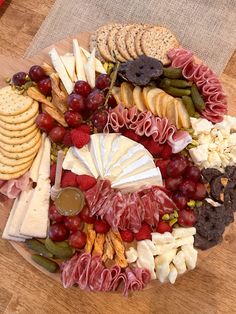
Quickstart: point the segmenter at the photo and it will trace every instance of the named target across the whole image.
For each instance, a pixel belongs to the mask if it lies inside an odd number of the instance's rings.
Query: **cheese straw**
[[[58,150],[57,160],[56,171],[55,182],[52,188],[51,189],[51,199],[54,201],[57,197],[59,193],[61,190],[60,186],[61,182],[62,171],[62,167],[64,156],[64,154],[62,150],[60,150],[59,152]]]

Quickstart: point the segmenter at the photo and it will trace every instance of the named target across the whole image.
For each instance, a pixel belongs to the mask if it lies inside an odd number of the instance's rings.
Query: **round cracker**
[[[33,147],[22,152],[16,153],[18,152],[9,152],[5,150],[0,146],[0,152],[6,157],[11,158],[9,159],[14,159],[19,160],[19,159],[27,157],[34,154],[35,153],[39,150],[41,143],[41,136],[39,140]]]
[[[23,164],[11,166],[3,164],[4,163],[0,162],[0,173],[3,174],[11,174],[16,173],[30,167],[30,164],[31,166],[33,160],[32,159]]]
[[[27,96],[25,96],[21,94],[16,89],[14,90],[11,86],[7,86],[5,87],[0,89],[0,115],[10,116],[18,115],[28,110],[31,105],[33,101],[33,99]]]
[[[122,26],[120,25],[116,26],[114,26],[110,31],[108,35],[107,43],[108,45],[109,50],[111,55],[114,56],[114,59],[120,61],[120,62],[124,62],[127,60],[120,54],[116,40],[116,34],[120,32],[122,30]]]
[[[101,62],[105,62],[104,58],[101,55],[98,49],[97,44],[97,36],[95,32],[94,34],[93,34],[90,36],[89,47],[90,52],[92,52],[95,47],[96,54],[96,56]]]
[[[0,152],[0,159],[3,164],[11,166],[15,166],[23,164],[29,161],[33,160],[37,152],[34,152],[33,154],[23,158],[18,159],[14,159],[6,157]]]
[[[29,108],[29,109],[22,113],[18,115],[10,116],[6,116],[0,115],[0,120],[10,124],[13,124],[25,122],[29,120],[38,113],[38,111],[39,105],[37,101],[33,101],[32,105]]]
[[[116,39],[115,37],[116,43],[116,45],[119,52],[125,60],[131,60],[133,59],[131,55],[129,53],[128,48],[127,50],[126,39],[127,33],[129,32],[130,28],[134,26],[134,24],[130,24],[123,26],[116,34]]]
[[[96,36],[97,46],[99,51],[102,57],[107,61],[111,62],[115,62],[115,60],[112,55],[111,55],[107,44],[108,40],[108,38],[109,32],[116,26],[121,24],[110,24],[102,26],[96,30]]]
[[[2,135],[7,136],[12,138],[16,138],[28,135],[28,134],[33,132],[37,127],[36,124],[32,124],[31,126],[25,129],[21,130],[12,131],[5,129],[1,127],[0,128],[0,138],[1,136]]]
[[[26,129],[32,126],[33,125],[35,125],[35,121],[38,115],[37,113],[36,115],[29,120],[25,122],[21,123],[14,124],[10,124],[0,120],[0,127],[7,130],[12,131],[18,131]]]
[[[15,173],[9,174],[0,173],[0,179],[3,180],[7,180],[16,179],[18,178],[27,172],[31,165],[29,165],[28,168],[26,168],[20,171]]]
[[[147,29],[151,28],[151,26],[143,26],[142,30],[141,28],[140,31],[136,34],[135,41],[135,48],[137,56],[140,56],[144,54],[144,51],[142,50],[141,43],[141,39],[144,33]]]
[[[27,150],[29,150],[34,147],[40,138],[41,136],[41,134],[39,130],[38,129],[36,135],[27,142],[26,143],[18,144],[10,144],[2,143],[0,140],[0,147],[5,151],[12,153],[18,153],[23,152]]]
[[[135,39],[138,32],[143,29],[143,25],[139,24],[134,24],[129,30],[126,35],[126,38],[125,38],[127,49],[129,53],[132,57],[134,59],[138,57],[137,52],[136,54],[135,43]]]
[[[180,45],[174,34],[168,29],[164,27],[158,26],[154,26],[150,28],[149,28],[145,31],[144,32],[141,37],[141,48],[144,53],[148,56],[155,58],[159,60],[165,65],[169,64],[171,62],[170,61],[167,56],[167,52],[172,48],[176,48]]]
[[[0,141],[6,144],[16,145],[26,143],[32,139],[34,137],[35,137],[38,131],[37,127],[34,131],[25,136],[14,138],[16,137],[10,137],[2,135],[1,134]]]

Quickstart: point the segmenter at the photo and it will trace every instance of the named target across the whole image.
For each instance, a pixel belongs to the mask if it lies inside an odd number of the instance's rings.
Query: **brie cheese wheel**
[[[60,56],[66,70],[72,82],[75,82],[77,78],[76,79],[75,68],[75,58],[73,54],[69,53],[66,54],[62,56]]]
[[[142,188],[147,188],[154,185],[162,185],[162,178],[159,168],[156,168],[154,161],[150,154],[143,145],[139,144],[128,138],[116,133],[106,134],[102,133],[92,134],[89,144],[80,149],[73,147],[68,150],[63,163],[63,169],[70,170],[77,174],[86,174],[94,176],[96,178],[107,179],[111,181],[111,186],[114,188],[118,188],[123,191],[128,192],[138,191]],[[79,161],[74,161],[76,157]]]
[[[71,80],[67,72],[59,55],[55,48],[54,48],[48,52],[51,59],[53,66],[58,74],[64,86],[68,93],[68,94],[72,93],[74,87],[74,83]]]
[[[72,46],[73,44],[73,52],[75,59],[75,64],[77,80],[81,80],[86,81],[86,77],[84,67],[83,61],[82,59],[80,47],[78,43],[77,39],[73,39]]]
[[[99,59],[95,58],[95,66],[96,72],[103,74],[106,74],[106,71],[101,62]],[[82,52],[86,58],[86,63],[87,61],[87,60],[90,56],[91,54],[85,49],[81,47],[80,48]]]

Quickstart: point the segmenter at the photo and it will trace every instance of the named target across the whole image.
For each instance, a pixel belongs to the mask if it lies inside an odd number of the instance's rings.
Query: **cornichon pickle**
[[[35,239],[27,239],[25,242],[27,246],[27,247],[36,252],[46,257],[51,258],[53,257],[53,254],[49,251],[47,249],[43,243]]]
[[[45,242],[45,245],[48,250],[54,255],[58,258],[61,259],[67,259],[71,257],[74,253],[74,250],[70,247],[64,247],[57,245],[56,241],[55,244],[51,239],[47,238]]]
[[[195,108],[191,97],[189,96],[182,96],[182,99],[186,109],[188,113],[191,117],[193,117],[196,111],[195,112]]]
[[[59,265],[56,262],[49,259],[43,256],[37,254],[33,254],[31,257],[34,262],[35,262],[46,269],[47,270],[52,273],[54,273],[59,269]]]
[[[170,67],[166,67],[168,68],[163,67],[163,74],[165,77],[175,79],[182,78],[182,69],[178,68]]]
[[[191,81],[187,81],[182,79],[168,79],[169,81],[169,85],[173,87],[182,88],[190,87],[192,86],[192,82]]]
[[[56,242],[56,245],[64,248],[66,247],[70,247],[68,243],[69,242],[63,241],[59,242]]]
[[[196,85],[194,83],[191,88],[191,95],[194,105],[197,110],[203,110],[205,108],[205,104],[203,99],[200,94]]]
[[[172,87],[171,86],[169,87],[164,88],[164,91],[169,94],[175,97],[189,96],[191,93],[192,92],[188,89],[183,89]]]

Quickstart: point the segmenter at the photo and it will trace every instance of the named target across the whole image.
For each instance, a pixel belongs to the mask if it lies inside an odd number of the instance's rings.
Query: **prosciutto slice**
[[[134,232],[138,232],[143,221],[147,222],[150,225],[157,225],[159,220],[159,214],[170,213],[177,209],[175,204],[163,187],[154,186],[141,192],[136,192],[123,194],[118,190],[111,188],[111,183],[107,180],[98,180],[96,185],[89,190],[85,192],[85,195],[90,213],[91,216],[95,214],[106,220],[113,229],[129,229]],[[106,193],[100,188],[106,186]],[[96,202],[94,198],[96,195]]]
[[[227,100],[221,84],[215,73],[206,65],[201,63],[196,63],[194,60],[194,54],[190,51],[186,49],[180,48],[175,48],[168,51],[168,56],[172,63],[170,64],[174,67],[182,69],[182,73],[184,77],[188,80],[193,81],[197,85],[201,92],[204,98],[206,106],[204,110],[201,112],[202,116],[211,121],[215,123],[221,122],[225,113],[227,112]]]
[[[181,139],[177,136],[173,136],[179,132],[174,125],[170,124],[167,118],[154,117],[150,111],[144,112],[138,112],[137,108],[133,107],[129,109],[125,108],[121,105],[119,105],[112,109],[110,107],[108,114],[108,120],[103,132],[108,132],[111,130],[118,132],[124,127],[133,130],[137,135],[142,136],[152,137],[155,142],[162,144],[168,141],[172,148],[175,147],[174,152],[178,152],[186,147],[189,143],[189,135],[186,131],[181,131],[182,133]],[[188,139],[183,142],[183,138]],[[177,144],[181,141],[180,145]]]
[[[17,179],[13,179],[6,181],[1,180],[0,185],[0,193],[1,193],[11,199],[13,199],[17,197],[20,193],[21,191],[26,190],[30,182],[29,173],[30,172],[26,172],[25,174]]]
[[[111,268],[106,268],[102,262],[101,256],[92,256],[87,253],[80,254],[76,253],[71,259],[63,263],[61,267],[61,277],[62,283],[65,288],[69,288],[76,284],[83,290],[100,291],[116,291],[120,286],[122,290],[124,295],[128,296],[129,291],[134,291],[141,290],[149,283],[151,279],[151,275],[147,269],[139,268],[127,268],[123,270],[118,266],[116,265]]]

